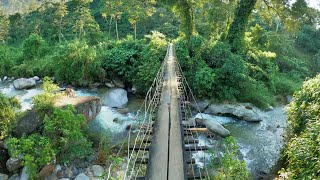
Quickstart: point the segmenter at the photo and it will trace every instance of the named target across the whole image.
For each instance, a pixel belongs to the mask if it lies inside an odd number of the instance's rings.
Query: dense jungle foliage
[[[287,173],[290,178],[295,179],[317,179],[320,175],[319,169],[320,167],[320,121],[320,115],[319,111],[320,101],[320,97],[319,93],[320,89],[320,74],[314,78],[309,80],[304,83],[302,88],[294,94],[294,98],[292,103],[288,107],[289,118],[290,128],[290,139],[285,150],[284,154],[287,159]]]
[[[315,76],[319,73],[320,63],[320,50],[319,8],[309,7],[306,0],[237,0],[233,1],[215,0],[71,0],[42,1],[25,0],[3,0],[0,4],[0,77],[8,76],[15,77],[45,76],[54,77],[55,83],[85,87],[97,82],[104,83],[114,79],[121,79],[127,88],[135,86],[141,95],[146,92],[163,61],[168,43],[174,42],[177,57],[196,97],[221,101],[231,101],[250,102],[262,108],[273,106],[286,95],[290,95],[300,88],[304,80]],[[82,157],[90,153],[91,144],[86,138],[82,130],[83,117],[76,116],[72,108],[56,109],[51,106],[51,90],[55,88],[51,80],[45,79],[45,87],[50,86],[44,94],[34,99],[35,107],[45,118],[44,128],[42,132],[19,138],[11,137],[17,116],[16,111],[20,107],[15,99],[8,99],[0,94],[0,140],[9,137],[8,145],[12,156],[24,155],[23,162],[34,178],[40,167],[63,156],[65,161],[71,161],[77,156]],[[290,106],[290,117],[292,137],[285,152],[288,159],[288,171],[295,180],[304,177],[316,178],[319,174],[319,127],[317,130],[318,105],[318,77],[304,84],[303,89],[295,93],[294,101]],[[232,176],[239,172],[249,176],[244,169],[244,164],[235,158],[234,142],[229,141],[231,156],[226,156],[224,160],[225,165],[218,177]],[[80,144],[76,144],[77,148],[67,146],[66,141],[72,141],[81,138]],[[229,168],[230,163],[236,163],[239,171]],[[64,129],[63,133],[57,132],[56,128]],[[59,122],[64,118],[67,123]],[[70,123],[75,129],[69,128]]]
[[[319,18],[319,11],[308,6],[304,0],[299,0],[290,5],[284,1],[278,1],[266,2],[262,0],[223,1],[215,0],[200,1],[194,2],[186,0],[172,1],[132,1],[75,0],[54,2],[48,1],[39,2],[29,1],[30,6],[13,14],[12,10],[15,5],[11,2],[4,3],[0,16],[1,26],[0,43],[0,76],[28,77],[36,75],[41,77],[48,76],[55,77],[56,82],[81,86],[87,86],[96,82],[104,83],[116,77],[124,81],[127,87],[136,86],[141,94],[146,92],[164,57],[166,47],[168,42],[174,40],[177,54],[189,82],[198,97],[220,100],[251,102],[262,108],[275,104],[277,95],[285,95],[292,94],[306,77],[313,77],[317,72],[319,65],[320,30],[316,28]]]

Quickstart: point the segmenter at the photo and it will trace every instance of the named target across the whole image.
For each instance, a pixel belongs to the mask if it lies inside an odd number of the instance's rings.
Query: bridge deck
[[[150,156],[148,166],[147,175],[147,179],[154,180],[163,180],[167,179],[172,180],[182,180],[186,178],[184,169],[183,148],[184,143],[181,132],[180,115],[178,84],[177,77],[175,71],[175,61],[173,53],[173,47],[171,43],[168,50],[169,52],[166,62],[166,66],[164,80],[159,109],[158,110],[157,119],[154,126],[154,135],[150,151]]]

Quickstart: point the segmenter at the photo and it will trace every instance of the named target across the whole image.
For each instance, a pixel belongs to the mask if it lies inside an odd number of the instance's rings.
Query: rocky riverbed
[[[242,104],[230,105],[205,102],[199,102],[199,107],[204,114],[197,114],[196,117],[202,117],[216,123],[223,125],[238,142],[241,156],[247,164],[247,168],[251,171],[255,178],[264,177],[271,177],[274,173],[274,167],[280,159],[280,151],[284,143],[284,135],[287,124],[287,118],[284,111],[284,107],[277,107],[266,111],[262,111],[249,104]],[[76,89],[76,96],[96,96],[102,100],[102,105],[101,110],[95,119],[90,122],[89,127],[89,134],[96,135],[108,134],[111,138],[112,142],[115,143],[124,138],[127,131],[127,126],[134,123],[135,116],[143,101],[137,98],[122,88],[117,88],[112,85],[112,87],[105,87],[95,88],[97,87]],[[22,110],[24,111],[31,108],[32,97],[42,92],[41,88],[41,84],[35,85],[32,89],[17,90],[14,88],[12,80],[0,81],[0,92],[10,97],[15,96],[19,99],[22,105]],[[58,178],[67,177],[65,178],[73,179],[77,177],[86,179],[85,176],[92,177],[93,169],[93,161],[89,162],[81,168],[75,167],[67,167],[62,165],[59,167],[63,170],[55,170]],[[221,140],[209,141],[213,146]],[[203,138],[199,143],[203,143],[209,139]],[[59,176],[58,172],[66,174],[65,176]],[[1,171],[1,173],[7,173],[7,171]],[[118,106],[122,108],[117,110]],[[21,176],[22,170],[18,176]],[[56,166],[54,169],[60,168]],[[199,165],[202,162],[198,161]]]

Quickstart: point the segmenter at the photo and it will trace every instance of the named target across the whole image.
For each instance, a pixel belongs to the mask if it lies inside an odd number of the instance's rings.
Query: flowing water
[[[202,114],[202,118],[210,119],[215,122],[221,124],[230,131],[231,135],[237,140],[240,150],[241,158],[247,163],[247,167],[255,178],[264,177],[271,178],[276,176],[278,170],[276,166],[281,157],[281,149],[284,144],[284,138],[285,130],[287,126],[287,117],[284,110],[284,107],[277,107],[272,110],[264,113],[264,118],[262,122],[255,123],[238,120],[228,117],[218,117],[206,114]],[[211,144],[218,146],[217,144],[223,140],[218,140],[216,141],[210,141]],[[195,116],[200,118],[200,113]]]
[[[272,170],[279,160],[281,155],[280,151],[284,143],[284,139],[283,137],[287,123],[287,118],[282,107],[278,107],[270,111],[264,113],[265,117],[263,121],[259,123],[251,123],[234,119],[229,117],[216,117],[206,114],[201,114],[204,118],[213,120],[217,123],[221,124],[230,131],[232,136],[234,136],[238,143],[242,159],[246,162],[248,168],[256,178],[260,176],[260,174],[270,174],[274,173]],[[126,127],[134,123],[135,116],[143,101],[135,97],[129,97],[128,109],[131,112],[127,114],[121,114],[114,109],[103,105],[100,114],[89,125],[89,131],[93,134],[108,134],[113,142],[123,139],[126,134]],[[32,97],[42,92],[41,85],[29,90],[20,90],[18,91],[13,88],[12,82],[0,82],[0,92],[9,97],[17,97],[21,103],[23,111],[32,108]],[[107,88],[103,88],[99,89],[76,89],[76,96],[97,96],[103,99],[108,90]],[[202,163],[201,157],[205,157],[199,152],[194,154],[198,165],[201,167]],[[200,144],[207,144],[208,139],[205,137],[200,137]],[[211,140],[210,143],[215,148],[214,144],[223,141],[218,139],[219,140]],[[211,157],[206,154],[205,159],[209,159]]]

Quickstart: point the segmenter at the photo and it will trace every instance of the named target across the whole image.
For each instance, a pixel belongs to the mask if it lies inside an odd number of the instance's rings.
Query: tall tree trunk
[[[258,0],[240,0],[238,6],[235,11],[234,21],[232,23],[228,32],[227,39],[227,40],[231,46],[232,51],[235,52],[242,52],[244,45],[244,38],[247,24],[248,24],[249,17],[257,1]]]
[[[118,19],[116,18],[115,22],[116,20],[116,33],[117,39],[119,42],[119,38],[118,27]]]
[[[196,31],[194,19],[194,15],[192,5],[186,0],[180,0],[177,5],[181,15],[182,21],[182,26],[183,32],[185,35],[187,40],[189,40],[191,36],[195,34]]]
[[[62,29],[62,17],[60,18],[59,27],[59,43],[61,43]]]
[[[134,37],[136,41],[137,38],[137,23],[135,23],[134,26]]]
[[[111,36],[111,32],[112,20],[112,16],[110,16],[109,27],[109,39]]]

